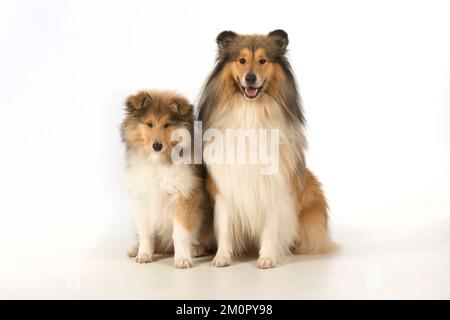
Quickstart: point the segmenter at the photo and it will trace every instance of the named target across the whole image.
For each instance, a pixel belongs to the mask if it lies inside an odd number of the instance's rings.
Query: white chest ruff
[[[187,166],[181,165],[172,165],[156,163],[152,163],[151,161],[140,161],[129,166],[126,176],[126,184],[128,192],[134,197],[162,197],[172,199],[180,198],[189,194],[198,182],[192,171]]]
[[[176,200],[188,196],[192,191],[198,182],[197,178],[189,167],[181,165],[170,165],[163,163],[159,163],[148,160],[142,160],[140,161],[133,161],[129,166],[126,173],[126,188],[133,202],[133,211],[135,215],[143,212],[147,212],[149,221],[152,227],[161,238],[161,241],[166,245],[170,245],[173,227],[172,207]]]
[[[280,224],[280,230],[284,230],[280,237],[285,237],[284,243],[292,243],[297,233],[297,226],[294,200],[290,186],[287,167],[285,159],[293,158],[289,153],[289,137],[290,133],[284,122],[276,118],[260,119],[254,110],[254,106],[242,106],[233,109],[234,112],[229,114],[225,120],[220,124],[218,129],[222,132],[230,128],[248,128],[272,130],[277,128],[280,132],[279,141],[281,147],[277,150],[280,154],[279,169],[276,174],[268,175],[261,174],[261,164],[208,164],[208,170],[219,190],[219,195],[227,204],[230,217],[235,245],[250,238],[258,241],[263,233],[267,221],[273,221],[273,216]]]
[[[284,212],[277,212],[277,203],[289,196],[288,183],[281,174],[271,176],[261,175],[259,166],[231,165],[210,165],[208,169],[220,191],[220,195],[228,204],[235,235],[242,233],[248,235],[252,238],[259,239],[264,227],[266,220],[268,214],[284,214]]]

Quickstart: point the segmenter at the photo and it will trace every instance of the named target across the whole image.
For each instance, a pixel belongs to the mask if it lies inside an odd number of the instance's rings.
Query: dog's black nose
[[[163,145],[159,142],[155,142],[152,146],[154,150],[154,151],[158,152],[162,149]]]
[[[255,74],[253,73],[248,73],[245,78],[247,84],[252,85],[254,85],[256,82],[257,78]]]

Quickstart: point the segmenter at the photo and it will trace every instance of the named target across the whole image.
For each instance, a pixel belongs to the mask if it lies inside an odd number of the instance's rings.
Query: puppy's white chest
[[[155,182],[162,191],[176,198],[187,197],[191,191],[194,187],[195,182],[196,178],[191,170],[187,167],[183,165],[170,165],[161,167],[155,175]]]
[[[149,161],[139,161],[128,167],[126,179],[127,190],[133,201],[135,221],[139,221],[145,216],[152,229],[160,236],[160,245],[165,248],[169,248],[172,243],[173,221],[172,208],[174,203],[179,199],[188,195],[192,190],[196,178],[190,168],[181,166],[155,163]]]
[[[127,171],[126,180],[127,189],[132,196],[140,198],[143,197],[161,197],[174,199],[189,195],[195,182],[195,177],[190,169],[181,165],[159,164],[152,163],[148,161],[141,161],[130,166]]]

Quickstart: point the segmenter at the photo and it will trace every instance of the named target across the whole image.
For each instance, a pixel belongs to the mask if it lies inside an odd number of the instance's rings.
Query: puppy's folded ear
[[[218,45],[219,49],[226,49],[237,35],[235,32],[231,31],[223,31],[216,37],[216,41]]]
[[[288,35],[284,30],[278,29],[268,33],[269,37],[273,38],[279,48],[285,51],[289,42],[288,37]]]
[[[175,113],[182,117],[189,116],[193,114],[193,112],[194,106],[187,101],[186,99],[182,98],[174,98],[169,105],[169,108]]]
[[[140,92],[136,95],[133,95],[129,96],[126,100],[126,107],[127,111],[132,112],[146,108],[151,104],[152,100],[151,96],[148,93],[144,92]]]

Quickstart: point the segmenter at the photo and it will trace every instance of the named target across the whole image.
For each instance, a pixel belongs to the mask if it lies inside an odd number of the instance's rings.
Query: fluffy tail
[[[319,181],[309,169],[306,169],[305,180],[303,186],[299,186],[297,194],[298,198],[299,231],[300,235],[295,247],[295,253],[302,254],[322,254],[329,253],[340,248],[337,244],[331,240],[328,225],[328,206]]]

